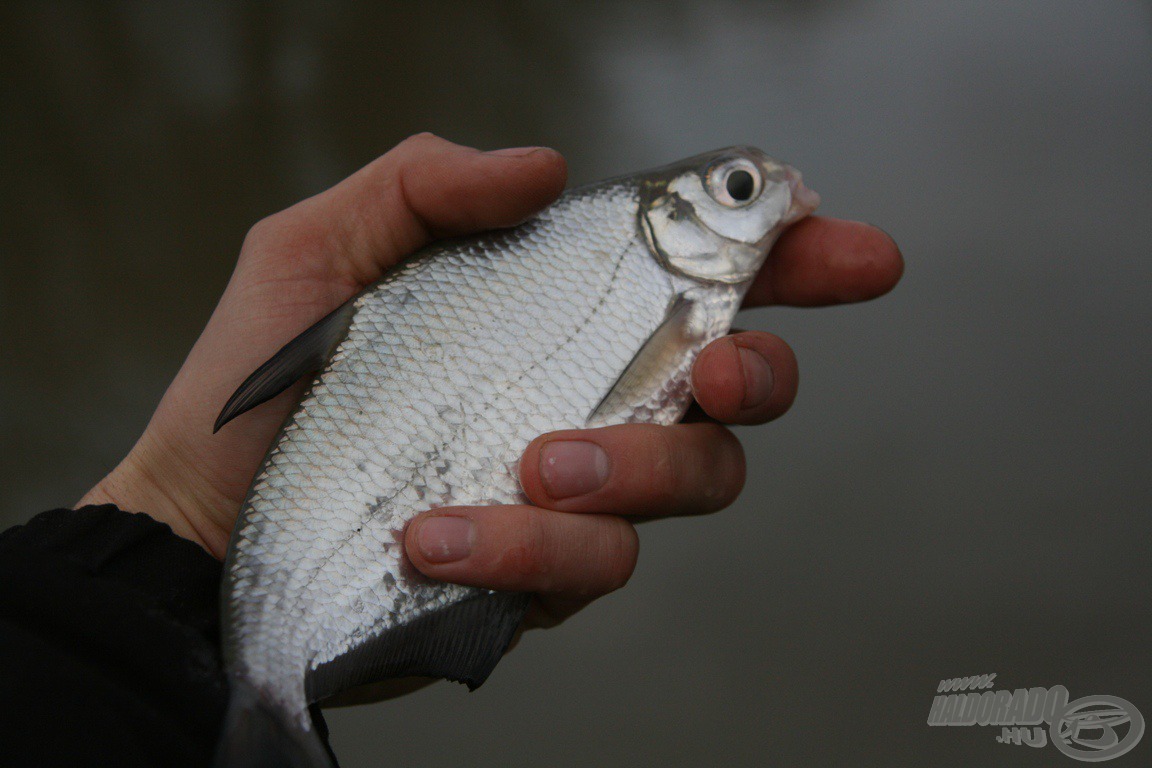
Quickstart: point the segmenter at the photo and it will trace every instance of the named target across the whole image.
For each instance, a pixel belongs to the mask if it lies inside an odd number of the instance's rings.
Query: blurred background
[[[5,4],[0,11],[0,444],[0,528],[76,499],[129,449],[211,311],[251,223],[333,183],[421,129],[484,148],[546,143],[568,155],[573,184],[644,168],[731,143],[753,143],[796,165],[825,200],[822,213],[878,223],[902,245],[909,269],[895,293],[873,304],[821,310],[768,309],[741,317],[739,324],[780,333],[798,350],[804,380],[794,411],[773,426],[742,431],[752,470],[744,498],[722,515],[644,527],[642,561],[631,585],[555,630],[530,635],[475,695],[445,683],[399,701],[329,713],[333,744],[345,767],[388,765],[1073,765],[1053,749],[996,744],[997,727],[929,728],[925,722],[940,678],[997,672],[997,688],[1066,685],[1073,696],[1120,695],[1152,719],[1152,353],[1152,5],[1146,2],[826,2]],[[1148,765],[1152,735],[1115,765]]]

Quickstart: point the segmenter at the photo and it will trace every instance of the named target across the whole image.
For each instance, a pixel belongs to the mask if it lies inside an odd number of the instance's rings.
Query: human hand
[[[725,425],[760,425],[785,414],[797,394],[798,372],[795,354],[781,338],[765,332],[737,332],[709,344],[696,359],[691,378],[696,402],[683,423],[671,426],[633,424],[550,433],[534,440],[522,455],[519,479],[532,505],[457,507],[428,511],[409,524],[405,549],[416,567],[431,578],[492,589],[531,592],[535,596],[524,628],[554,626],[596,599],[626,584],[638,560],[638,538],[633,524],[655,518],[705,514],[721,510],[737,499],[745,480],[745,458],[739,441]],[[745,308],[775,304],[812,307],[864,301],[882,295],[895,286],[903,272],[903,259],[894,241],[878,228],[861,223],[809,216],[784,231],[744,300]]]
[[[282,345],[432,239],[515,225],[550,203],[565,186],[565,161],[552,150],[536,148],[481,153],[426,134],[411,138],[334,187],[256,224],[247,236],[232,277],[214,313],[139,440],[122,463],[81,500],[147,512],[222,559],[243,498],[269,444],[303,390],[304,381],[213,436],[214,418],[239,382]],[[430,578],[537,595],[526,626],[553,625],[597,597],[623,585],[634,568],[638,550],[636,532],[626,516],[649,517],[713,512],[731,503],[744,483],[744,457],[736,438],[719,423],[699,422],[666,427],[630,425],[546,434],[529,445],[521,463],[521,481],[532,505],[448,508],[424,513],[409,526],[405,547],[413,564]],[[749,293],[747,306],[781,303],[808,306],[864,300],[889,291],[903,271],[900,254],[889,237],[865,224],[809,217],[784,233]],[[692,373],[695,397],[704,414],[728,424],[759,424],[783,414],[795,396],[798,369],[792,351],[776,336],[752,331],[715,341],[700,356]]]

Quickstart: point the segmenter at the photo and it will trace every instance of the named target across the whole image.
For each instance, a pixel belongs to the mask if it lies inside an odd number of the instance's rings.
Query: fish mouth
[[[782,221],[782,226],[787,226],[812,213],[820,203],[820,195],[804,185],[801,172],[790,166],[784,165],[785,177],[788,183],[791,194],[791,201],[790,206]]]

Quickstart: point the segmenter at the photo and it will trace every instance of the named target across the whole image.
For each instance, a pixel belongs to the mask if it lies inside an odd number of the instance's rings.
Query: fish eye
[[[725,183],[726,188],[730,196],[735,200],[740,202],[744,202],[750,199],[754,190],[755,182],[749,171],[738,169],[729,174]]]
[[[758,196],[761,188],[761,179],[759,170],[753,162],[742,157],[714,167],[708,175],[707,185],[713,198],[726,207],[738,208],[748,204]]]

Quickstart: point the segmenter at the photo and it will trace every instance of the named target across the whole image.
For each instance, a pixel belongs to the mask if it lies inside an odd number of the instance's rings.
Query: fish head
[[[737,284],[749,282],[762,265],[774,241],[784,228],[815,210],[820,197],[803,185],[800,172],[752,147],[733,147],[699,155],[641,175],[640,185],[639,225],[655,257],[669,270],[701,281]]]

